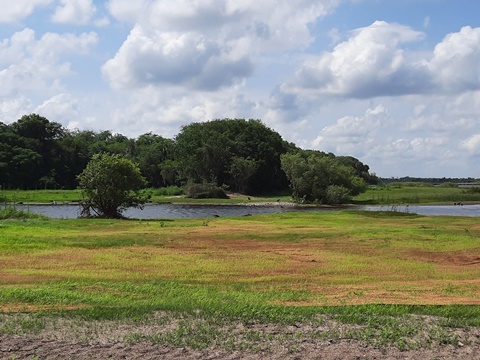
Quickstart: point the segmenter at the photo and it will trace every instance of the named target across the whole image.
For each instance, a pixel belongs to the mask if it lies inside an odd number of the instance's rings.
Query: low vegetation
[[[426,204],[441,203],[446,204],[480,202],[480,192],[476,191],[477,187],[466,188],[446,186],[393,186],[389,185],[384,187],[371,187],[365,192],[354,197],[353,202],[359,204],[377,204],[381,205],[402,204]]]
[[[40,336],[62,337],[84,342],[93,341],[102,336],[125,342],[146,342],[196,348],[216,347],[240,351],[269,351],[272,347],[287,344],[293,353],[304,339],[338,341],[349,338],[371,346],[410,349],[475,343],[479,339],[457,330],[480,327],[480,287],[479,246],[480,229],[475,218],[429,217],[393,212],[343,212],[336,213],[291,213],[233,218],[157,220],[148,221],[91,219],[75,220],[1,220],[0,235],[0,334],[36,334]]]

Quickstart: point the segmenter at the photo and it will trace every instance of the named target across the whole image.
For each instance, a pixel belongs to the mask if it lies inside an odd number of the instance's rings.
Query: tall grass
[[[26,211],[22,210],[18,210],[13,207],[9,206],[7,208],[7,206],[2,209],[0,209],[0,220],[11,219],[20,219],[24,220],[29,219],[38,219],[47,220],[48,218],[47,216]]]
[[[354,198],[354,203],[365,204],[375,204],[384,205],[404,203],[409,204],[436,203],[441,203],[452,204],[456,202],[480,202],[480,193],[474,192],[472,190],[455,187],[412,186],[395,187],[390,186],[382,188],[372,188]]]
[[[2,190],[0,193],[0,197],[3,198],[2,202],[15,203],[19,202],[30,203],[37,203],[68,202],[77,201],[81,199],[81,190]]]

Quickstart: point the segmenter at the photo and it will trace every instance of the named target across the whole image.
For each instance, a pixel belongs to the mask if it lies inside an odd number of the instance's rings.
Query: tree
[[[159,187],[173,185],[176,179],[176,172],[173,155],[174,155],[174,141],[151,133],[147,133],[140,136],[134,143],[133,159],[138,163],[142,173],[146,178],[150,187]]]
[[[241,193],[247,193],[247,188],[248,180],[254,175],[256,171],[258,166],[256,161],[249,158],[246,159],[241,157],[234,156],[231,160],[230,168],[229,172],[231,176],[236,189]]]
[[[109,218],[121,218],[124,210],[129,207],[136,207],[141,208],[149,198],[141,191],[146,183],[145,178],[141,175],[139,167],[133,162],[120,155],[116,154],[99,153],[94,155],[84,170],[78,177],[80,189],[84,198],[83,203],[83,215],[90,216],[92,210],[98,217]]]
[[[254,193],[265,193],[286,189],[288,185],[285,175],[281,168],[280,155],[288,151],[289,145],[279,134],[266,126],[260,120],[228,119],[218,119],[203,123],[193,123],[182,127],[181,132],[175,137],[176,147],[176,156],[180,169],[180,175],[185,181],[189,180],[195,183],[213,182],[218,186],[228,185],[230,189],[242,192],[247,191]],[[247,172],[246,176],[240,174],[243,168]]]
[[[337,158],[332,154],[327,154],[316,151],[302,151],[292,154],[285,154],[281,156],[282,166],[290,183],[292,191],[292,195],[295,199],[309,202],[333,204],[345,203],[351,200],[352,196],[357,195],[366,190],[366,184],[363,178],[359,177],[356,172],[355,168],[345,165]]]

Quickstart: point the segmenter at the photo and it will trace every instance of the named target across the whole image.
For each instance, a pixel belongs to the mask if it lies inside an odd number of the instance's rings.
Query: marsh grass
[[[444,187],[422,186],[403,186],[401,187],[395,187],[373,188],[367,190],[366,192],[354,197],[354,203],[361,204],[376,204],[380,205],[401,204],[444,203],[451,204],[458,202],[480,202],[480,193],[470,192],[466,189],[455,187]]]
[[[18,210],[13,207],[8,206],[3,208],[4,209],[0,209],[0,220],[4,220],[11,219],[20,220],[35,219],[48,220],[48,217],[40,214],[32,213],[28,211],[20,210]]]
[[[0,190],[0,196],[3,200],[1,201],[8,203],[16,203],[20,202],[27,203],[36,203],[69,202],[78,201],[82,198],[80,190]]]
[[[349,338],[376,346],[395,346],[406,349],[438,343],[455,344],[455,328],[480,327],[480,271],[478,263],[480,229],[475,218],[441,217],[343,211],[336,213],[290,213],[234,218],[209,219],[207,227],[204,219],[180,219],[165,221],[107,220],[102,219],[2,221],[0,233],[0,334],[40,333],[65,321],[78,324],[71,329],[80,339],[91,339],[103,329],[98,323],[121,323],[130,330],[118,335],[120,339],[200,348],[212,346],[259,351],[286,341],[294,352],[301,338]],[[426,327],[419,325],[426,316],[434,322]],[[152,314],[166,314],[159,319]]]

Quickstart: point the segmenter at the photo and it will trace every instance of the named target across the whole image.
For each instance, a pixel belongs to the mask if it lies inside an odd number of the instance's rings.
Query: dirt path
[[[209,349],[198,351],[185,348],[176,348],[146,343],[127,344],[123,343],[87,344],[63,340],[56,340],[44,339],[27,336],[0,336],[0,359],[39,359],[160,359],[225,359],[229,360],[238,359],[254,360],[259,359],[322,359],[326,360],[389,359],[411,359],[434,360],[466,359],[475,360],[480,359],[480,346],[461,346],[457,347],[449,346],[436,349],[403,351],[393,348],[381,350],[363,346],[356,342],[348,341],[340,341],[335,343],[306,340],[293,354],[285,349],[279,348],[269,353],[252,353],[230,352],[214,349]]]

